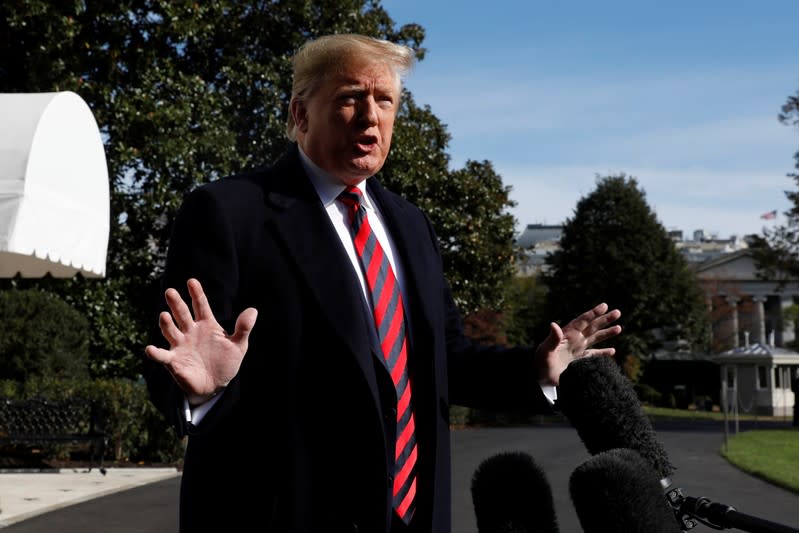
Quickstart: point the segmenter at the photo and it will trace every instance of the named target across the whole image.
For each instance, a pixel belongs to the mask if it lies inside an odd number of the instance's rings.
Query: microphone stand
[[[672,507],[678,522],[684,532],[694,528],[699,522],[711,528],[719,530],[733,528],[752,533],[799,533],[799,529],[794,528],[739,512],[733,507],[724,504],[713,502],[709,498],[684,496],[680,488],[670,489],[666,494],[667,500]]]

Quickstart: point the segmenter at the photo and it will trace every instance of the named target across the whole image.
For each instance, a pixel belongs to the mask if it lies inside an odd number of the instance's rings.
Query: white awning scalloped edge
[[[0,277],[41,277],[47,274],[57,277],[71,277],[78,273],[88,277],[104,277],[110,224],[109,182],[104,148],[98,127],[90,108],[77,94],[70,92],[50,93],[0,93]]]

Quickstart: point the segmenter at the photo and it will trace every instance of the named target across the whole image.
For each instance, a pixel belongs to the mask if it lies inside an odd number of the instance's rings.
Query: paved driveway
[[[472,475],[481,462],[494,454],[506,451],[522,451],[530,454],[545,471],[552,486],[561,533],[579,533],[580,529],[568,495],[568,480],[574,468],[589,458],[575,430],[566,424],[518,428],[453,430],[453,533],[477,533],[470,490]],[[716,502],[734,506],[739,512],[793,527],[799,527],[799,496],[749,476],[728,464],[718,453],[724,438],[721,424],[692,423],[686,424],[656,425],[656,430],[677,470],[672,480],[689,496],[705,496]],[[179,477],[92,500],[32,518],[3,529],[3,533],[176,533]],[[699,524],[692,532],[705,533],[715,530]]]
[[[522,451],[530,454],[546,473],[552,488],[561,533],[581,532],[568,492],[568,481],[573,469],[590,457],[574,429],[567,425],[549,425],[524,428],[470,429],[453,431],[453,533],[477,533],[471,496],[469,489],[474,470],[485,458],[503,451]],[[671,479],[675,485],[682,488],[686,496],[704,496],[714,501],[735,507],[739,512],[793,527],[799,528],[799,496],[747,475],[729,464],[719,453],[724,441],[723,426],[719,423],[690,422],[657,424],[655,429],[677,471]],[[691,531],[698,533],[716,530],[700,524]]]

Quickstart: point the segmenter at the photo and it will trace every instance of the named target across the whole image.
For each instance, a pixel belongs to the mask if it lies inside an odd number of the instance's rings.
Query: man
[[[414,56],[409,48],[357,35],[326,36],[304,45],[295,56],[288,136],[297,142],[270,168],[209,183],[188,195],[175,222],[163,280],[167,307],[158,320],[164,340],[147,347],[147,379],[153,401],[179,429],[189,434],[181,488],[180,531],[369,532],[450,532],[450,452],[448,416],[450,404],[549,411],[551,405],[539,384],[556,385],[561,371],[577,356],[613,354],[613,349],[587,349],[619,333],[619,312],[601,304],[561,329],[553,323],[549,337],[536,349],[477,346],[464,337],[458,312],[444,277],[436,237],[428,218],[414,206],[383,188],[375,177],[387,157],[400,96],[400,76],[411,68]]]

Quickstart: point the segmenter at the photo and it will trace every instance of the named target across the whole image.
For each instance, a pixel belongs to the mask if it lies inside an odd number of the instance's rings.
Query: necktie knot
[[[363,198],[361,191],[357,187],[349,186],[342,192],[340,194],[338,198],[343,203],[349,208],[357,210],[360,206],[362,202]]]

